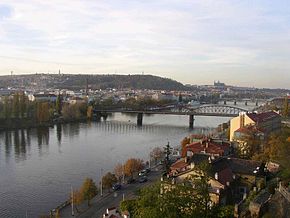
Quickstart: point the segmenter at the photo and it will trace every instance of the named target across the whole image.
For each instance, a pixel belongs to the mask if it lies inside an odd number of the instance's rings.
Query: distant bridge
[[[94,112],[98,120],[103,116],[104,117],[109,113],[118,113],[116,112],[125,113],[132,113],[137,114],[137,125],[142,127],[143,114],[158,114],[181,115],[189,115],[189,127],[193,129],[194,116],[211,116],[230,117],[234,117],[238,116],[242,112],[248,112],[248,110],[232,106],[224,105],[211,104],[209,105],[201,105],[196,107],[192,107],[181,105],[172,105],[164,107],[148,108],[140,110],[134,110],[126,108],[109,108],[105,109],[105,108],[100,109],[94,108]]]

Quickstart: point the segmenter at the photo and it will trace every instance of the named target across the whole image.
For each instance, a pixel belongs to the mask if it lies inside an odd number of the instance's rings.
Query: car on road
[[[131,184],[136,182],[137,181],[133,178],[129,178],[127,181],[127,184]]]
[[[112,187],[113,190],[115,191],[120,190],[122,186],[120,185],[122,184],[114,184]]]
[[[143,177],[140,177],[138,181],[140,182],[138,183],[144,183],[148,181],[148,180],[146,176],[141,176]]]
[[[145,170],[147,174],[152,170],[150,168],[146,168]]]
[[[145,170],[143,170],[139,172],[138,175],[142,177],[142,176],[146,176],[147,175],[147,171]]]

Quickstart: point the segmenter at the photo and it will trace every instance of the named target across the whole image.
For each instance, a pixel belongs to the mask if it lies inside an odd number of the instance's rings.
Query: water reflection
[[[58,144],[61,145],[62,133],[62,125],[61,124],[57,124],[56,127],[56,132],[57,136]]]

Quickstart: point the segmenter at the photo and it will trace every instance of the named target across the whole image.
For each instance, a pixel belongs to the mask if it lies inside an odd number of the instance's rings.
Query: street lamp
[[[71,200],[72,198],[71,203],[71,215],[74,216],[74,199],[73,188],[71,184]]]
[[[100,188],[101,194],[102,197],[103,195],[103,186],[102,177],[102,173],[103,169],[101,167],[101,180],[100,185],[101,183],[101,190]]]

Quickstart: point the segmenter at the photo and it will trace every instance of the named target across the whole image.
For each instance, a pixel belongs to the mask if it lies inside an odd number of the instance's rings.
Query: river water
[[[37,217],[42,214],[47,215],[50,209],[54,208],[68,198],[71,185],[76,188],[80,187],[85,177],[92,177],[98,184],[102,168],[104,172],[112,171],[115,165],[123,162],[131,157],[141,158],[147,161],[149,152],[156,146],[164,146],[169,141],[172,146],[178,145],[182,138],[192,133],[205,133],[219,124],[228,121],[230,118],[214,117],[196,117],[194,130],[188,130],[188,116],[162,115],[143,116],[143,127],[136,127],[136,117],[117,113],[108,117],[108,121],[59,125],[52,128],[41,128],[26,130],[9,131],[0,133],[0,217],[26,217]]]

